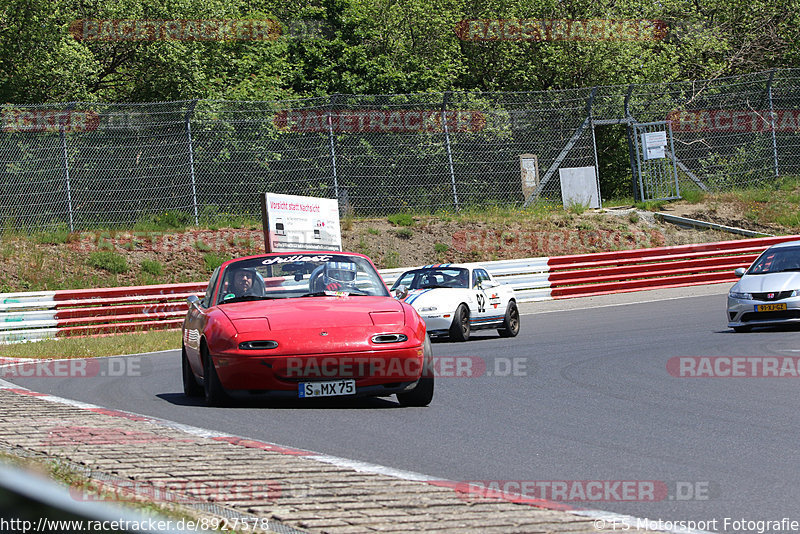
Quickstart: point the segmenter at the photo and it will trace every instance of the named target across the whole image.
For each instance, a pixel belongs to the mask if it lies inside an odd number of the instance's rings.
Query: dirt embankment
[[[500,218],[454,218],[415,217],[412,225],[398,226],[383,218],[341,221],[344,249],[367,254],[381,268],[407,267],[432,263],[482,261],[575,254],[738,239],[743,237],[723,232],[688,230],[657,222],[650,212],[625,208],[588,211],[578,214],[561,211],[538,217],[526,212]],[[40,238],[4,237],[0,244],[0,257],[3,267],[0,277],[0,292],[205,281],[216,265],[228,258],[263,252],[263,237],[259,228],[251,228],[162,232],[83,232],[56,243]],[[755,223],[729,206],[718,204],[697,204],[675,203],[666,207],[668,213],[776,234],[791,234],[793,229]]]

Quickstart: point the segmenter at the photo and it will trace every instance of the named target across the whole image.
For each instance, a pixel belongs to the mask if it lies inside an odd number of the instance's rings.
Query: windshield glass
[[[757,259],[747,272],[747,274],[763,274],[792,271],[800,271],[800,247],[782,247],[768,250]]]
[[[218,294],[217,303],[224,303],[237,301],[282,298],[296,298],[312,296],[345,295],[389,296],[386,286],[369,261],[359,256],[333,253],[309,254],[286,253],[252,258],[231,263],[224,269]]]
[[[454,288],[469,288],[469,274],[468,269],[452,267],[437,267],[431,268],[416,269],[405,273],[394,283],[392,290],[404,284],[409,290],[417,289],[443,287]]]

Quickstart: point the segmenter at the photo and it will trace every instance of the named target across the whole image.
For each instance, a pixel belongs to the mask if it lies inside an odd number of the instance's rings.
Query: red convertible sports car
[[[214,271],[204,298],[189,297],[189,310],[183,324],[182,362],[184,391],[187,396],[205,396],[207,405],[225,405],[233,396],[265,394],[294,398],[354,396],[389,396],[395,393],[402,406],[424,406],[430,404],[434,388],[431,347],[424,322],[411,306],[391,297],[384,282],[369,259],[361,254],[316,251],[266,254],[227,261]]]

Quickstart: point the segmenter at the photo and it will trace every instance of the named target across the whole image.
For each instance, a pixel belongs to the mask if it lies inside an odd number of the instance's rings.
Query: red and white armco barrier
[[[0,294],[0,343],[35,340],[80,335],[90,335],[152,329],[170,329],[179,328],[187,311],[187,296],[205,293],[207,282],[129,287]]]
[[[799,235],[711,243],[545,258],[531,258],[480,263],[497,279],[514,287],[518,301],[523,302],[588,296],[633,291],[735,281],[734,268],[749,266],[758,254],[773,244],[800,239]],[[186,297],[204,293],[207,282],[182,284],[47,292],[0,294],[0,343],[80,335],[90,335],[150,329],[175,329],[180,327],[187,309]],[[386,284],[391,285],[406,268],[380,270]]]
[[[622,251],[489,263],[487,269],[492,275],[514,287],[520,301],[530,301],[590,296],[614,293],[737,281],[733,269],[749,266],[761,252],[773,244],[800,239],[800,236],[773,237]]]

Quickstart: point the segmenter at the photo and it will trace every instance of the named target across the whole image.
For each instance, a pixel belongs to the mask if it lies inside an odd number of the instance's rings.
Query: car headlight
[[[421,312],[429,312],[436,311],[438,307],[434,306],[429,306],[427,307],[422,307],[418,310]]]
[[[278,347],[278,343],[276,341],[268,340],[257,340],[253,341],[241,342],[238,346],[240,350],[263,350],[274,349]]]
[[[729,293],[729,297],[731,298],[745,300],[752,300],[752,294],[748,293],[730,291]]]
[[[381,344],[386,343],[398,343],[407,341],[408,337],[404,334],[378,334],[371,337],[373,343]]]

